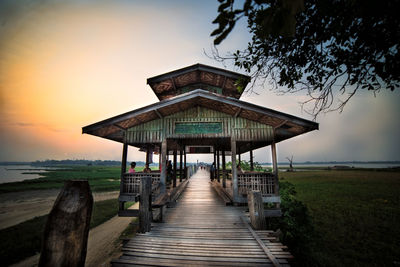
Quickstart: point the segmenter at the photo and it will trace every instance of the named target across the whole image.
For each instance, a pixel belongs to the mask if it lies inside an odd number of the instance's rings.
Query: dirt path
[[[35,190],[0,194],[0,230],[17,224],[33,218],[37,216],[41,216],[49,213],[60,190],[56,189],[52,189],[48,190]],[[107,192],[93,193],[94,201],[99,201],[118,197],[119,191],[114,191],[112,192]]]
[[[114,258],[116,258],[115,253],[117,253],[119,247],[117,247],[116,241],[132,220],[132,217],[120,217],[116,216],[102,224],[90,230],[89,234],[88,243],[88,247],[85,265],[87,267],[94,267],[109,266],[110,261]],[[12,267],[28,267],[37,266],[39,261],[40,255],[35,255],[24,260],[16,264],[9,266]],[[139,202],[130,207],[130,209],[139,209]]]
[[[120,217],[116,216],[111,219],[95,228],[92,229],[89,233],[88,248],[88,252],[86,258],[85,266],[88,267],[109,266],[109,262],[115,257],[114,255],[116,251],[116,241],[124,230],[128,227],[129,223],[133,221],[131,217]],[[139,203],[135,203],[130,209],[139,209]]]

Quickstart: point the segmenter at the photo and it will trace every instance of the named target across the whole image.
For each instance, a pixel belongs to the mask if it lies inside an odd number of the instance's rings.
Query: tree
[[[288,171],[292,172],[293,170],[293,156],[292,154],[291,158],[287,157],[286,158],[289,162],[289,170]]]
[[[213,55],[218,61],[233,60],[235,65],[249,73],[253,80],[252,86],[247,90],[252,90],[257,81],[271,83],[273,89],[283,92],[292,92],[305,91],[310,98],[302,104],[313,104],[310,112],[316,117],[319,113],[334,110],[341,111],[351,98],[360,90],[371,90],[374,94],[383,89],[394,90],[400,86],[400,62],[399,49],[400,31],[399,0],[380,1],[376,0],[309,0],[305,1],[299,0],[245,0],[243,8],[234,8],[234,0],[219,0],[218,16],[213,22],[219,27],[210,34],[215,37],[214,44],[218,45],[228,36],[239,19],[246,17],[252,38],[245,50],[235,52],[221,56],[216,48]]]

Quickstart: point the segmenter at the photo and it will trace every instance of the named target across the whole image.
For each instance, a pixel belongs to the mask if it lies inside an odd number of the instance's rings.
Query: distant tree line
[[[65,165],[84,166],[119,166],[121,165],[121,161],[106,160],[87,160],[81,159],[75,160],[67,159],[65,160],[51,160],[37,161],[31,162],[32,167],[33,166],[56,166]],[[140,165],[140,162],[137,162],[137,165]]]

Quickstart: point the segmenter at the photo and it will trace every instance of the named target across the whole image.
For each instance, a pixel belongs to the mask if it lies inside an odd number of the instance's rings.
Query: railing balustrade
[[[123,182],[122,189],[122,194],[140,194],[140,185],[141,177],[152,177],[152,191],[154,192],[158,188],[160,181],[161,174],[159,173],[151,173],[138,172],[134,173],[125,173],[123,177],[122,184]]]
[[[247,195],[248,190],[257,191],[261,191],[262,197],[266,197],[279,194],[275,190],[275,178],[272,173],[252,172],[246,173],[238,174],[238,188],[239,194]]]

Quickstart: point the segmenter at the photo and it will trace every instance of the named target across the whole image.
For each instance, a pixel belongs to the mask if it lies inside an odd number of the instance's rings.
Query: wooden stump
[[[141,191],[140,195],[139,216],[139,232],[143,233],[148,232],[151,230],[152,213],[152,198],[151,194],[152,186],[152,181],[151,177],[142,177],[141,180]]]
[[[84,267],[87,249],[87,242],[92,209],[93,203],[93,199],[88,181],[66,181],[63,188],[59,194],[49,215],[47,221],[45,228],[39,267],[83,266]]]
[[[261,192],[259,191],[248,191],[248,204],[250,216],[250,220],[252,227],[256,230],[262,230],[266,229],[266,222],[264,214],[264,207]]]

